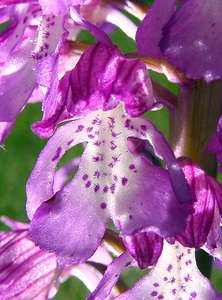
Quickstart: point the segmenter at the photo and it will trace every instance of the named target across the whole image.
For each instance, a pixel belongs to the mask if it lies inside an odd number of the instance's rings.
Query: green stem
[[[222,82],[218,80],[208,84],[203,81],[190,82],[190,84],[185,86],[181,86],[177,103],[171,117],[170,143],[175,153],[176,157],[185,156],[190,158],[194,161],[211,176],[216,177],[217,171],[217,165],[215,157],[213,154],[205,152],[206,147],[216,130],[218,120],[221,113],[222,95]],[[210,277],[212,260],[209,255],[205,255],[201,252],[197,254],[197,259],[198,265],[202,273],[209,278]]]
[[[210,153],[209,154],[205,152],[206,147],[216,130],[218,120],[221,113],[222,93],[222,85],[221,81],[215,81],[209,84],[203,81],[196,81],[198,82],[193,82],[188,86],[182,86],[180,89],[177,105],[176,105],[171,117],[170,143],[177,157],[181,156],[185,156],[190,158],[203,168],[210,176],[216,176],[216,160],[214,155]]]

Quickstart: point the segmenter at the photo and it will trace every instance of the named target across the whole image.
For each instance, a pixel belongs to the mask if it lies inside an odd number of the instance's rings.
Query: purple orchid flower
[[[90,295],[89,300],[100,299],[106,299],[112,288],[116,283],[122,271],[136,262],[129,256],[128,250],[140,267],[154,266],[150,273],[146,275],[130,289],[114,299],[148,299],[146,300],[155,299],[191,299],[206,300],[213,299],[215,300],[222,299],[222,294],[215,291],[208,280],[199,272],[195,259],[195,249],[202,248],[221,262],[222,262],[221,231],[220,227],[221,213],[221,204],[222,186],[214,179],[209,176],[195,164],[186,159],[181,162],[184,174],[189,184],[193,190],[197,200],[194,204],[194,211],[191,218],[188,220],[185,232],[176,236],[177,241],[173,240],[164,241],[159,236],[141,231],[131,236],[124,236],[124,242],[128,251],[127,251],[112,262],[105,273],[103,278],[94,292]]]
[[[61,46],[68,32],[63,27],[64,22],[62,16],[43,16],[40,7],[34,4],[22,4],[14,6],[10,6],[6,8],[11,22],[5,30],[1,32],[0,41],[0,52],[1,56],[0,69],[0,99],[1,103],[0,116],[0,120],[3,124],[0,129],[6,128],[6,134],[3,130],[1,142],[2,143],[11,126],[19,113],[24,107],[31,96],[36,86],[37,86],[33,69],[39,65],[41,60],[47,61],[48,74],[57,64],[58,57]],[[50,77],[46,84],[50,85]],[[9,123],[8,127],[5,122]],[[32,41],[37,41],[36,44]]]
[[[116,8],[111,8],[101,4],[97,1],[79,1],[57,1],[52,3],[48,1],[11,1],[3,0],[0,6],[2,22],[10,21],[8,26],[0,33],[0,100],[1,104],[0,115],[0,119],[1,135],[0,144],[3,143],[18,115],[25,106],[28,101],[32,101],[36,94],[35,90],[44,87],[43,100],[47,96],[47,92],[49,88],[55,88],[58,83],[58,79],[74,66],[76,61],[76,57],[68,45],[69,41],[74,41],[82,28],[89,30],[96,38],[106,44],[111,43],[107,35],[100,29],[95,26],[91,21],[99,25],[105,22],[114,23],[116,19],[118,22],[113,25],[121,26],[127,33],[131,32],[135,37],[136,26],[123,14]],[[77,4],[82,4],[81,9],[82,17],[78,12],[80,8]],[[77,6],[71,8],[71,13],[67,10],[76,3]],[[45,103],[43,103],[43,111],[45,112]],[[83,17],[88,16],[89,21]],[[118,15],[118,18],[113,18],[113,16]],[[71,61],[70,67],[67,63]],[[97,10],[93,9],[97,6]]]
[[[155,0],[153,5],[140,25],[137,32],[136,38],[139,54],[142,56],[154,57],[159,59],[164,57],[174,66],[180,71],[184,73],[188,78],[195,79],[203,79],[208,82],[222,78],[222,65],[220,55],[222,51],[221,22],[222,4],[220,0],[207,1],[195,0],[181,1],[179,8],[176,9],[177,0],[166,0],[168,1]]]
[[[60,263],[81,262],[91,256],[101,242],[108,220],[112,218],[117,228],[124,234],[130,234],[142,228],[157,233],[161,236],[168,237],[183,231],[192,205],[193,198],[177,161],[163,136],[154,126],[151,122],[142,118],[134,118],[129,115],[140,115],[146,109],[154,103],[150,80],[145,67],[140,60],[127,60],[115,46],[109,47],[99,43],[86,51],[74,69],[62,78],[58,93],[60,106],[53,118],[42,122],[40,128],[44,134],[51,130],[51,125],[76,115],[85,116],[60,127],[52,137],[40,155],[36,165],[27,183],[27,211],[31,221],[30,236],[37,244],[46,249],[57,253]],[[76,176],[61,190],[57,194],[53,189],[54,174],[59,161],[66,151],[78,144],[87,142]],[[148,140],[153,147],[155,153],[166,162],[168,170],[155,166],[136,151],[135,138],[141,140]],[[160,183],[156,189],[156,182]]]

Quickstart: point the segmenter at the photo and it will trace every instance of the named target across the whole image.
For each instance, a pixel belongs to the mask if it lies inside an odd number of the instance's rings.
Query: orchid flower
[[[111,217],[117,228],[124,234],[130,234],[142,228],[157,233],[163,237],[174,236],[184,230],[187,219],[191,211],[193,198],[178,163],[163,136],[148,120],[141,118],[134,118],[129,115],[138,116],[154,104],[150,80],[145,65],[141,61],[126,59],[115,46],[109,47],[102,44],[97,44],[84,53],[74,69],[63,77],[58,92],[59,106],[55,117],[37,124],[35,129],[41,134],[48,135],[59,121],[66,120],[76,115],[82,117],[58,128],[40,155],[36,165],[27,183],[27,212],[31,221],[30,232],[30,237],[41,247],[57,253],[60,264],[84,261],[94,253],[101,241],[108,221]],[[55,195],[53,188],[54,174],[59,161],[66,151],[78,144],[87,142],[76,176]],[[166,162],[168,170],[155,166],[138,152],[135,143],[139,140],[148,140],[153,147],[155,153]],[[155,187],[158,180],[159,186]],[[178,215],[173,215],[176,210]]]
[[[189,78],[194,79],[203,79],[207,82],[220,79],[222,75],[222,66],[220,56],[222,49],[222,40],[220,32],[221,22],[222,4],[220,0],[207,1],[195,0],[181,1],[178,9],[176,9],[177,0],[166,0],[168,1],[155,0],[146,16],[139,26],[136,36],[136,40],[138,48],[139,55],[149,57],[153,57],[159,59],[166,58],[170,64],[174,66]],[[196,63],[191,63],[193,61]]]
[[[147,233],[142,231],[130,236],[125,236],[124,241],[128,251],[127,251],[112,262],[105,273],[103,278],[96,289],[88,299],[92,300],[99,299],[106,299],[119,277],[122,271],[135,263],[129,253],[133,256],[141,268],[153,266],[152,270],[140,280],[130,289],[114,299],[130,299],[134,300],[145,299],[165,299],[170,300],[179,299],[183,300],[187,299],[191,300],[193,299],[197,300],[222,299],[222,294],[215,291],[209,281],[200,272],[196,264],[195,253],[195,249],[202,248],[222,262],[221,234],[220,223],[222,213],[221,208],[221,200],[222,186],[214,179],[210,177],[194,163],[186,159],[181,161],[182,168],[186,178],[193,190],[197,200],[194,204],[194,211],[191,218],[187,222],[186,230],[175,238],[177,239],[165,241],[155,234]]]
[[[1,138],[0,143],[2,144],[7,135],[13,126],[15,120],[28,101],[35,97],[35,90],[40,88],[44,89],[42,96],[45,97],[49,88],[55,87],[58,80],[66,71],[74,67],[75,63],[79,56],[75,54],[69,46],[69,41],[75,41],[78,34],[83,27],[88,29],[94,33],[97,39],[98,35],[95,25],[84,19],[84,15],[88,17],[90,21],[100,24],[107,22],[113,22],[118,21],[116,25],[121,27],[129,33],[133,31],[135,37],[136,26],[123,14],[116,8],[111,8],[101,4],[97,1],[68,1],[56,1],[53,5],[47,1],[9,1],[5,0],[1,2],[0,9],[2,13],[2,22],[9,21],[8,25],[0,34],[0,100],[1,104],[0,115],[0,133]],[[69,10],[74,4],[78,5],[82,4],[81,9],[83,16],[78,19],[72,20]],[[100,30],[99,37],[106,43],[108,37]],[[72,17],[77,15],[78,6],[72,8]],[[113,14],[118,17],[111,18]],[[44,73],[44,80],[41,78]],[[43,102],[43,111],[45,111]]]

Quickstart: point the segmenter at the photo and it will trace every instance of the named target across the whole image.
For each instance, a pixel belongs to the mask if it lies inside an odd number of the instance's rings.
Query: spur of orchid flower
[[[59,127],[39,156],[37,163],[27,183],[27,212],[31,221],[30,228],[30,236],[32,240],[43,248],[57,253],[60,263],[82,262],[92,255],[100,243],[109,219],[112,218],[116,227],[124,234],[130,234],[142,228],[158,234],[163,237],[171,237],[183,231],[187,220],[192,210],[193,197],[178,163],[162,134],[156,129],[152,123],[138,116],[154,104],[150,80],[145,65],[138,59],[127,60],[115,46],[108,47],[103,44],[97,44],[86,51],[81,57],[75,68],[64,76],[61,80],[57,91],[53,90],[51,96],[58,98],[58,105],[55,114],[47,120],[43,120],[35,125],[34,130],[40,135],[45,136],[49,135],[58,123],[76,116],[80,118]],[[55,195],[53,189],[54,174],[59,161],[66,151],[78,144],[87,142],[76,176]],[[147,140],[153,148],[156,155],[164,160],[168,169],[156,166],[137,151],[135,144],[139,140]]]
[[[116,283],[122,271],[130,266],[135,264],[133,257],[141,268],[152,267],[151,271],[140,280],[130,289],[115,298],[119,300],[127,299],[138,300],[164,299],[171,300],[177,299],[186,300],[207,300],[211,299],[216,300],[222,299],[222,294],[215,291],[208,279],[201,274],[196,264],[195,253],[195,249],[203,249],[221,262],[222,260],[221,233],[220,222],[222,213],[221,208],[221,204],[222,186],[213,178],[209,176],[194,163],[184,158],[180,163],[186,178],[195,195],[197,201],[194,204],[194,211],[190,220],[187,222],[186,229],[183,233],[176,236],[176,239],[164,240],[157,235],[141,231],[129,236],[123,236],[127,251],[114,260],[107,269],[103,278],[94,292],[89,296],[88,300],[102,299],[106,299],[112,288]]]

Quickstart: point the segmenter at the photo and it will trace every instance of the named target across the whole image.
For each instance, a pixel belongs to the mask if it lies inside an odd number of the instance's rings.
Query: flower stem
[[[192,82],[188,85],[180,87],[180,90],[177,104],[172,112],[171,117],[170,143],[177,157],[182,156],[187,156],[193,160],[211,176],[216,176],[217,169],[216,168],[216,160],[214,155],[210,153],[209,154],[205,152],[206,147],[216,130],[218,120],[221,113],[222,95],[222,82],[218,80],[208,84],[203,81]]]

